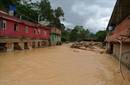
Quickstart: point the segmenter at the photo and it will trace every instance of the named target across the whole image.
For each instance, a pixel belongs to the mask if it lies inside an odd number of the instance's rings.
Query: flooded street
[[[33,49],[29,51],[20,51],[9,53],[0,53],[0,85],[130,85],[130,84],[127,80],[123,80],[119,70],[119,63],[112,57],[106,54],[102,54],[98,52],[92,51],[87,51],[69,48],[69,45],[61,45],[63,46],[51,47],[47,48]]]

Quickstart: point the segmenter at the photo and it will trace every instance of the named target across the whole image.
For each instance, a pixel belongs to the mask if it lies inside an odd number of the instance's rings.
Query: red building
[[[20,20],[20,19],[13,16],[11,16],[5,13],[0,12],[0,49],[3,50],[3,49],[9,51],[13,50],[14,49],[29,49],[33,47],[40,47],[44,46],[48,44],[48,41],[50,37],[50,28],[43,26],[40,25],[40,24],[29,22],[30,21]]]

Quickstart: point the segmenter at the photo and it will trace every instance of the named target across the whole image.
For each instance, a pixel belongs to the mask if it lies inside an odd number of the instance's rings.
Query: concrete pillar
[[[28,45],[30,51],[32,48],[32,42],[28,42]]]
[[[49,46],[49,41],[48,40],[44,41],[46,42],[46,45],[44,46]]]
[[[35,48],[38,48],[38,43],[39,42],[35,41]]]
[[[6,44],[6,49],[7,47],[6,51],[9,52],[14,51],[14,44],[10,42],[9,42],[7,43]]]
[[[111,43],[107,43],[106,45],[106,49],[107,53],[112,54],[113,52],[113,44]]]
[[[42,41],[38,41],[37,44],[38,42],[38,47],[42,47]]]
[[[46,40],[42,41],[42,43],[43,45],[41,46],[45,46],[43,47],[48,46],[49,46],[49,41],[47,40]]]
[[[32,49],[32,43],[30,42],[24,42],[24,49]]]
[[[20,45],[21,50],[24,50],[24,42],[18,42],[19,47]]]
[[[35,42],[33,40],[32,44],[32,48],[35,48]]]
[[[42,41],[40,41],[40,47],[42,47]]]

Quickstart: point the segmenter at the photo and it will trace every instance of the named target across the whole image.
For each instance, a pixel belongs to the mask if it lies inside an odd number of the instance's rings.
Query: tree
[[[107,33],[106,31],[99,31],[96,33],[96,37],[98,41],[103,42],[105,40]]]
[[[0,0],[0,9],[4,10],[8,10],[9,6],[9,5],[14,4],[16,4],[17,0]]]
[[[73,41],[80,41],[86,38],[87,38],[87,37],[89,34],[89,30],[87,29],[86,31],[83,26],[75,26],[73,30],[71,31],[70,36],[70,40]]]
[[[17,10],[16,11],[17,15],[23,16],[22,17],[22,19],[28,20],[33,22],[37,22],[38,18],[38,11],[37,10],[33,10],[31,4],[24,4],[24,5],[19,3],[18,2],[16,6]]]
[[[62,32],[62,37],[61,38],[62,42],[70,41],[70,37],[71,29],[68,28],[66,29]]]
[[[62,8],[60,7],[56,7],[58,8],[54,10],[55,16],[57,18],[64,17],[64,12]]]
[[[60,7],[59,7],[56,9],[55,10],[53,9],[52,8],[50,3],[49,0],[42,0],[38,5],[40,16],[41,14],[42,19],[40,20],[45,20],[50,22],[50,26],[54,26],[62,30],[64,29],[64,26],[61,22],[60,18],[64,16],[64,12],[62,8]]]
[[[50,23],[49,25],[52,26],[56,27],[63,31],[65,27],[64,24],[61,23],[61,17],[64,17],[64,12],[62,8],[61,7],[57,7],[57,9],[52,9],[51,5],[49,1],[50,0],[42,0],[39,2],[34,2],[31,0],[0,0],[0,8],[4,10],[8,11],[8,9],[9,5],[13,4],[14,5],[15,3],[16,7],[16,16],[21,16],[22,18],[23,19],[28,20],[34,22],[40,21],[38,20],[40,19],[42,21],[46,21]]]
[[[39,4],[39,12],[42,17],[43,20],[48,20],[51,24],[53,21],[54,17],[52,8],[50,3],[49,0],[41,0],[41,2]]]

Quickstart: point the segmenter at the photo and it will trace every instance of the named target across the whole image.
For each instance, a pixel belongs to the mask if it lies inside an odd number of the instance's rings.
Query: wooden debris
[[[83,41],[81,42],[76,42],[71,45],[71,48],[74,48],[84,50],[93,50],[97,48],[95,47],[102,47],[102,43],[98,42],[89,42]]]

